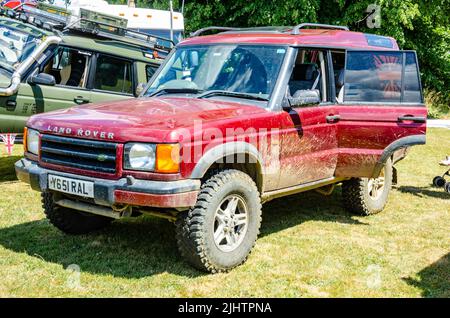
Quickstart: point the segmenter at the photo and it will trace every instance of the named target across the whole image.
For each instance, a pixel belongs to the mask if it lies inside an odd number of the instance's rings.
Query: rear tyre
[[[446,183],[445,179],[444,178],[440,176],[435,176],[437,177],[434,177],[433,181],[433,185],[436,187],[444,187]]]
[[[227,271],[245,262],[253,247],[258,235],[261,222],[261,205],[259,192],[253,180],[246,174],[237,170],[225,170],[211,176],[202,186],[196,204],[190,211],[180,213],[177,218],[176,225],[177,242],[181,254],[190,264],[201,270],[214,273]]]
[[[444,187],[446,192],[449,193],[450,193],[450,182],[447,182]]]
[[[381,212],[387,204],[389,194],[392,184],[393,168],[391,159],[388,160],[377,178],[354,178],[343,182],[342,189],[343,203],[345,208],[350,212],[354,214],[367,216]]]
[[[81,212],[71,209],[55,205],[54,194],[50,192],[44,192],[42,195],[42,203],[45,214],[50,223],[63,232],[67,234],[85,234],[106,227],[113,219],[101,216]]]

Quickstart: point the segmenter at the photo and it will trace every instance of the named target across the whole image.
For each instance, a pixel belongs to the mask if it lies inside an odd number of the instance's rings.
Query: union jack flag
[[[383,83],[384,96],[387,98],[394,98],[398,97],[401,92],[401,81],[402,67],[400,57],[387,54],[388,55],[374,55],[374,64],[377,69],[378,73],[378,77]]]
[[[11,157],[13,149],[16,135],[17,134],[0,134],[0,138],[1,138],[5,146],[6,151],[9,157],[10,155]]]

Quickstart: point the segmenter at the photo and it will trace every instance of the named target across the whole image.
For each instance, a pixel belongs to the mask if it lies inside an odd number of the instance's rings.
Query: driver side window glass
[[[132,75],[132,62],[103,55],[99,55],[97,59],[97,63],[95,75],[94,88],[100,90],[128,94],[133,94]]]
[[[294,98],[299,91],[310,90],[319,90],[322,103],[328,100],[327,87],[327,69],[326,60],[327,52],[320,50],[301,50],[298,50],[298,52],[294,68],[291,74],[288,85],[288,94]]]
[[[45,65],[41,68],[41,72],[51,75],[55,78],[56,85],[84,88],[86,86],[88,69],[89,68],[90,56],[89,54],[75,49],[61,47],[56,50],[56,52]]]

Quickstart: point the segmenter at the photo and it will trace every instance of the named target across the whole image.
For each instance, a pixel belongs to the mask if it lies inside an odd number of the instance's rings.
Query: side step
[[[345,180],[349,178],[340,178],[333,177],[329,178],[311,182],[302,184],[291,187],[276,190],[272,191],[266,192],[262,195],[262,199],[263,203],[270,201],[274,199],[289,195],[307,191],[315,189],[340,182]]]

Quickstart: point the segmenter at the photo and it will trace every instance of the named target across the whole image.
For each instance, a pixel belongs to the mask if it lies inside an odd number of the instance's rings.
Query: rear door
[[[417,57],[414,51],[372,51],[348,50],[346,54],[343,93],[335,92],[344,99],[336,105],[339,121],[338,137],[339,155],[336,176],[371,177],[379,164],[383,160],[394,151],[411,145],[423,143],[426,130],[426,121],[427,111],[423,102]]]

